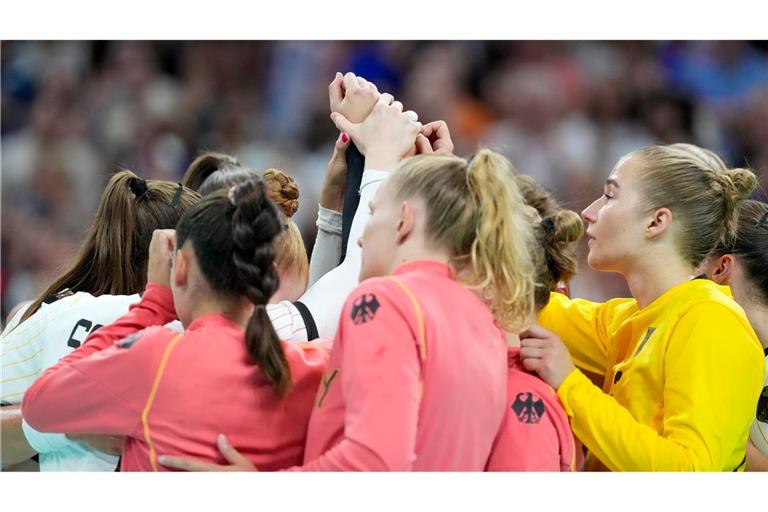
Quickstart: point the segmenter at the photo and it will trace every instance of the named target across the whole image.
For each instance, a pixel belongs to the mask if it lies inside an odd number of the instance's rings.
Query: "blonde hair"
[[[309,268],[307,252],[299,229],[291,218],[299,208],[299,189],[294,179],[281,170],[272,168],[266,170],[262,176],[269,199],[273,201],[285,217],[285,229],[275,240],[277,255],[275,262],[279,272],[284,275],[293,274],[304,280],[308,279]]]
[[[678,143],[669,145],[659,145],[642,148],[629,154],[638,158],[645,168],[638,178],[644,205],[650,212],[659,208],[668,208],[680,224],[677,235],[678,248],[685,261],[695,267],[720,243],[728,240],[736,234],[738,215],[738,206],[754,189],[757,183],[754,173],[747,169],[729,169],[714,152],[691,144]]]
[[[582,236],[585,230],[584,223],[576,212],[562,208],[548,191],[529,176],[517,175],[516,181],[526,204],[537,211],[537,220],[533,226],[539,248],[533,251],[534,262],[536,269],[536,282],[535,299],[536,309],[540,310],[548,304],[550,295],[560,281],[566,283],[577,273],[577,261],[575,253],[575,244]]]
[[[535,246],[532,223],[534,211],[524,204],[514,177],[515,172],[510,162],[500,154],[483,148],[470,162],[452,155],[422,155],[405,160],[392,177],[396,196],[401,200],[418,196],[428,205],[426,228],[429,241],[438,247],[448,250],[451,257],[450,264],[462,284],[480,292],[502,328],[516,333],[530,323],[534,310],[534,266],[531,253]]]

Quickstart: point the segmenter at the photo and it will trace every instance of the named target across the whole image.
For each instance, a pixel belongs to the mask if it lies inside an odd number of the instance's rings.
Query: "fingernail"
[[[159,463],[163,465],[167,462],[166,456],[162,455],[161,454],[158,458],[158,463]]]
[[[223,448],[227,448],[228,446],[228,442],[225,435],[223,434],[219,434],[218,439],[218,441],[219,445]]]
[[[343,132],[341,136],[341,139],[343,143],[347,143],[349,139],[349,136],[346,134],[348,133]]]

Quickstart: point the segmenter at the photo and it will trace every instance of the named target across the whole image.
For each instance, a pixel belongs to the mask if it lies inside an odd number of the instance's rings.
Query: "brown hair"
[[[177,227],[177,250],[190,240],[202,274],[214,293],[225,299],[236,299],[244,296],[256,306],[246,328],[245,342],[248,353],[278,394],[286,393],[291,383],[290,369],[283,349],[266,310],[266,304],[279,286],[279,276],[274,264],[275,252],[274,240],[282,231],[280,216],[276,207],[268,197],[263,181],[256,177],[231,188],[209,194],[183,216]]]
[[[449,251],[451,255],[451,264],[463,284],[481,292],[498,322],[504,329],[515,332],[529,324],[534,310],[534,269],[531,252],[535,247],[531,209],[525,205],[515,181],[513,167],[504,156],[484,148],[478,152],[470,162],[452,155],[422,155],[405,160],[393,175],[397,198],[421,197],[428,206],[427,229],[430,242]]]
[[[714,152],[691,144],[678,143],[669,145],[659,145],[642,148],[627,155],[638,157],[644,167],[639,179],[644,205],[649,212],[664,207],[669,208],[679,223],[677,234],[677,243],[681,254],[688,263],[696,268],[718,243],[725,242],[736,233],[738,205],[751,193],[757,183],[754,173],[747,169],[729,169]]]
[[[567,283],[577,272],[577,261],[575,253],[575,243],[582,237],[585,227],[578,213],[562,208],[548,190],[536,183],[530,176],[517,175],[516,180],[524,201],[537,211],[539,219],[534,226],[536,239],[540,249],[533,251],[537,279],[535,294],[536,309],[539,310],[548,304],[550,295],[560,281]]]
[[[299,190],[295,180],[280,169],[267,169],[262,176],[268,197],[279,207],[285,218],[285,230],[275,241],[277,252],[276,266],[283,275],[296,275],[307,281],[309,266],[307,252],[301,233],[291,218],[299,208]],[[242,166],[235,157],[223,153],[213,152],[206,152],[197,157],[188,168],[182,182],[197,190],[204,196],[212,192],[233,186],[249,179],[260,177],[256,171]]]
[[[82,291],[97,296],[105,294],[120,295],[129,295],[141,292],[146,285],[149,242],[155,229],[174,229],[183,213],[200,199],[197,193],[177,183],[158,180],[143,180],[129,170],[123,170],[113,175],[106,186],[91,224],[74,262],[43,292],[38,296],[25,313],[20,322],[24,321],[37,311],[45,299],[67,290],[73,293]]]
[[[234,171],[242,168],[238,160],[233,156],[217,152],[204,152],[194,159],[186,171],[182,179],[182,183],[186,186],[198,192],[203,196],[214,190],[218,190],[227,185],[223,183],[212,183],[205,190],[201,190],[202,186],[211,175],[221,170],[227,170]]]
[[[763,304],[768,304],[768,204],[753,200],[745,200],[740,208],[736,236],[727,242],[719,244],[713,252],[718,256],[729,254],[735,255],[744,268],[747,279],[755,297]]]

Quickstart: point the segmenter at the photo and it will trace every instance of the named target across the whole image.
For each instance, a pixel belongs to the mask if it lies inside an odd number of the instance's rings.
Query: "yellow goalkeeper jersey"
[[[603,389],[598,388],[578,369],[569,374],[557,391],[571,422],[574,433],[589,450],[585,465],[586,470],[660,471],[695,470],[740,471],[744,469],[746,446],[765,372],[762,348],[743,311],[723,288],[706,279],[694,279],[670,289],[642,310],[634,299],[615,299],[601,304],[552,293],[550,303],[539,315],[539,324],[559,335],[568,348],[578,368],[604,376]]]

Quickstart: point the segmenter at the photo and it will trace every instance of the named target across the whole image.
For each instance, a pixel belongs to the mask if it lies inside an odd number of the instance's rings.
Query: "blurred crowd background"
[[[564,205],[579,211],[602,193],[602,183],[617,160],[628,151],[653,143],[693,142],[717,151],[731,166],[749,166],[759,174],[762,190],[755,194],[764,200],[768,174],[768,42],[435,41],[335,42],[331,41],[97,42],[14,42],[1,43],[2,112],[0,117],[2,220],[0,291],[3,317],[19,301],[33,298],[74,255],[110,174],[126,167],[145,177],[178,181],[191,160],[203,149],[234,153],[243,164],[260,170],[279,166],[297,179],[301,190],[301,205],[295,219],[311,252],[320,186],[337,132],[329,118],[327,86],[336,71],[352,71],[376,83],[381,91],[391,92],[425,122],[444,118],[451,128],[457,154],[468,157],[480,144],[504,152],[519,170],[550,188]],[[581,273],[572,284],[572,295],[598,300],[628,294],[621,278],[589,270],[581,247]]]

